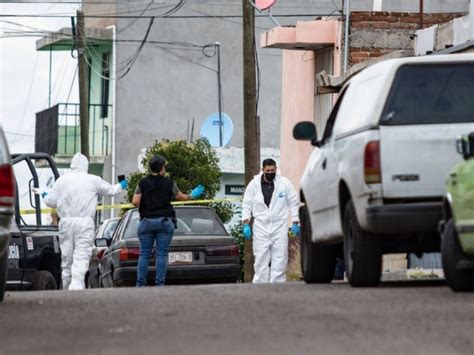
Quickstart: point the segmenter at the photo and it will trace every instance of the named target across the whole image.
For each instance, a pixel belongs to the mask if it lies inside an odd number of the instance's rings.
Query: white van
[[[446,178],[450,170],[461,158],[456,152],[456,138],[461,134],[474,131],[474,54],[462,55],[437,55],[388,60],[369,67],[350,79],[342,89],[322,135],[318,137],[313,122],[300,122],[295,126],[293,134],[296,140],[310,140],[315,147],[308,161],[301,182],[301,199],[305,204],[301,211],[302,237],[301,249],[303,274],[306,282],[331,282],[337,257],[343,251],[347,276],[352,286],[374,286],[381,280],[382,254],[405,252],[434,252],[440,250],[440,239],[437,227],[442,217],[442,200]]]

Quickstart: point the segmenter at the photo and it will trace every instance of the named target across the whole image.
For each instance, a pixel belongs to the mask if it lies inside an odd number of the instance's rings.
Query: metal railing
[[[54,106],[36,114],[35,151],[39,151],[48,153],[52,155],[73,155],[80,150],[80,138],[79,107],[79,103],[60,103]],[[111,113],[111,105],[108,105],[106,110],[101,104],[90,104],[89,123],[89,147],[91,156],[104,156],[109,155],[111,144],[111,121],[110,114],[105,117],[101,117],[105,113]]]

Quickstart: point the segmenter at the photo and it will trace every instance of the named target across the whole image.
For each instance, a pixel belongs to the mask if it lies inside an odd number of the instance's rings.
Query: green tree
[[[219,160],[215,151],[206,139],[200,139],[193,143],[189,143],[183,140],[171,141],[165,140],[160,142],[156,141],[153,145],[146,150],[145,156],[141,162],[144,170],[148,171],[148,161],[154,155],[162,155],[166,160],[166,175],[175,181],[182,192],[189,193],[195,187],[200,184],[204,186],[206,191],[202,199],[213,199],[220,187],[220,181],[221,173],[218,164]],[[233,215],[233,205],[227,201],[220,201],[212,204],[211,205],[224,223],[229,222]],[[129,185],[127,195],[128,201],[131,202],[137,183],[147,174],[142,172],[135,172],[128,177]]]

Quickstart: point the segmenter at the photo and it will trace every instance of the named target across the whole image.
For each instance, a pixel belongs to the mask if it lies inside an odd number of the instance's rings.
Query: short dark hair
[[[276,162],[273,159],[269,158],[264,160],[263,159],[262,167],[265,168],[267,166],[276,166]]]
[[[160,155],[155,155],[151,157],[149,161],[149,167],[152,173],[159,173],[162,169],[166,162],[164,157]]]

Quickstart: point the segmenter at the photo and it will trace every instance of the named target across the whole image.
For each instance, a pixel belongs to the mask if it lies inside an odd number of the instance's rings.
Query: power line
[[[217,19],[228,18],[242,18],[242,15],[237,15],[229,14],[227,15],[177,15],[169,16],[155,15],[157,16],[150,15],[146,16],[130,15],[85,15],[84,18],[117,18],[121,19],[128,18],[132,19],[136,18],[147,19],[155,18],[178,19],[204,19],[213,18]],[[295,14],[272,14],[273,17],[289,18],[294,17],[341,17],[341,14],[327,13],[322,14],[320,13],[314,13],[302,14],[299,13]],[[0,14],[0,17],[25,18],[70,18],[72,15],[46,15],[24,14]],[[266,15],[255,15],[256,18],[264,18],[269,17]]]

